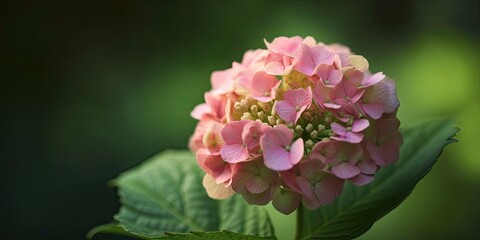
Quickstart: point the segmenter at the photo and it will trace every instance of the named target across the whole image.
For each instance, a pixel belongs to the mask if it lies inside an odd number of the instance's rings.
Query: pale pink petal
[[[267,190],[270,186],[270,185],[264,178],[256,176],[254,176],[245,181],[245,185],[246,189],[251,193],[261,193]]]
[[[371,175],[360,174],[354,177],[349,179],[349,181],[353,183],[354,185],[358,186],[362,186],[367,184],[371,182],[374,178],[374,177],[375,176]]]
[[[219,71],[214,71],[211,76],[211,80],[212,88],[213,92],[217,94],[224,94],[233,91],[234,87],[234,80],[232,77],[233,72],[234,74],[234,69],[229,69],[225,70]]]
[[[261,138],[261,141],[262,149],[265,149],[265,147],[274,146],[280,145],[280,146],[284,147],[291,144],[292,139],[294,135],[293,134],[293,133],[287,126],[283,125],[278,125],[266,131],[265,130],[264,137]]]
[[[292,165],[296,165],[302,158],[304,154],[304,143],[302,138],[298,138],[291,146],[290,151],[289,155],[290,153],[289,159],[290,157],[290,162]]]
[[[332,87],[340,83],[343,77],[343,72],[335,69],[332,69],[329,74],[328,79],[329,85],[325,84],[325,81],[322,82],[326,85],[324,86],[332,86]]]
[[[353,122],[352,129],[353,132],[358,132],[362,131],[368,127],[369,125],[369,121],[366,119],[358,119]]]
[[[343,106],[333,103],[324,103],[323,106],[327,108],[335,109],[339,109]]]
[[[190,115],[195,119],[200,120],[201,120],[202,116],[211,112],[211,110],[209,106],[205,103],[204,103],[196,106],[193,110]]]
[[[231,163],[236,163],[245,161],[250,157],[247,150],[246,146],[242,144],[225,144],[220,150],[220,154],[224,161]]]
[[[381,81],[385,78],[385,75],[381,72],[379,72],[369,77],[364,79],[361,83],[360,87],[363,88],[365,88],[373,85]]]
[[[226,199],[233,195],[235,193],[231,187],[226,187],[224,183],[217,184],[213,178],[213,177],[207,174],[206,174],[203,179],[202,183],[207,192],[207,193],[210,198],[217,199]]]
[[[287,67],[286,67],[280,62],[271,62],[265,65],[265,69],[266,73],[274,75],[284,75],[288,74],[291,70],[291,66]]]
[[[285,121],[289,123],[295,123],[300,117],[303,112],[311,105],[312,99],[312,92],[310,86],[306,89],[300,88],[287,91],[284,96],[284,100],[277,102],[275,108],[278,115]]]
[[[342,179],[346,179],[351,178],[359,174],[360,174],[360,170],[356,167],[349,164],[349,163],[344,162],[340,164],[333,167],[332,168],[332,172],[338,177]]]
[[[327,50],[324,46],[309,46],[305,44],[302,44],[298,63],[293,68],[309,76],[313,75],[318,65],[323,64],[329,65],[333,64],[335,55]]]
[[[260,71],[254,74],[251,84],[252,90],[253,88],[252,97],[255,99],[262,102],[266,102],[270,101],[275,98],[275,91],[281,82],[277,80],[275,76],[270,75],[263,71]]]
[[[290,161],[290,157],[288,152],[284,149],[286,148],[276,145],[278,146],[272,147],[266,148],[266,149],[262,147],[264,154],[263,153],[265,166],[269,168],[270,169],[277,171],[283,171],[291,169],[293,166]]]
[[[296,107],[298,106],[302,108],[307,108],[311,105],[312,99],[312,92],[310,86],[305,89],[301,88],[290,90],[289,91],[285,93],[285,100],[286,100]]]
[[[287,37],[278,37],[274,39],[271,43],[268,43],[265,39],[264,41],[268,49],[269,50],[273,52],[286,54],[289,55],[293,55],[293,54],[297,49],[302,42],[303,40],[301,37],[297,36],[289,38]]]
[[[293,106],[288,102],[284,100],[281,100],[275,104],[275,110],[279,117],[283,120],[288,123],[294,123],[296,118],[296,111],[294,106]]]
[[[288,215],[290,214],[298,208],[300,203],[301,197],[301,195],[297,193],[290,191],[279,188],[281,187],[276,187],[273,192],[273,196],[272,203],[273,207],[282,213]]]

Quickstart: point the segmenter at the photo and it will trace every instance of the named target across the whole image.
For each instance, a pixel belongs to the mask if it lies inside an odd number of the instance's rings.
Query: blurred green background
[[[157,1],[148,2],[130,1],[39,2],[32,1],[1,3],[0,8],[0,67],[2,114],[1,188],[0,207],[1,212],[0,239],[83,239],[88,230],[94,226],[110,221],[119,206],[115,190],[107,187],[107,181],[158,152],[168,148],[185,149],[196,122],[188,116],[192,108],[203,100],[203,93],[209,89],[209,76],[212,71],[229,67],[232,61],[239,61],[247,49],[264,48],[263,39],[271,40],[277,36],[310,35],[325,43],[340,42],[367,58],[373,71],[382,71],[397,81],[398,92],[401,103],[399,114],[403,126],[414,125],[424,119],[455,115],[462,130],[458,135],[459,143],[449,146],[430,173],[403,204],[378,222],[362,239],[480,239],[480,156],[478,149],[480,130],[480,105],[479,2],[466,0],[448,1],[373,1],[219,1],[215,2]],[[289,239],[293,236],[295,215],[284,216],[271,211],[279,239]]]

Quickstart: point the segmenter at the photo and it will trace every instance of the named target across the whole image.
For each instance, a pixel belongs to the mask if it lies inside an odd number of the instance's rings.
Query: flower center
[[[288,152],[290,151],[291,147],[292,146],[288,145],[283,148]]]

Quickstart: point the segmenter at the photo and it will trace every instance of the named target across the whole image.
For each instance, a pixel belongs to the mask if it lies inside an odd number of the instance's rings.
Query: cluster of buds
[[[369,183],[380,168],[398,160],[402,138],[398,130],[400,124],[395,115],[399,105],[396,95],[395,83],[380,72],[374,74],[370,73],[368,61],[360,55],[354,55],[346,46],[318,43],[311,37],[278,37],[270,43],[265,41],[267,49],[247,51],[240,63],[234,62],[230,69],[213,72],[211,78],[212,89],[205,93],[205,103],[198,105],[190,114],[199,122],[188,145],[195,153],[198,164],[206,173],[203,182],[209,196],[218,199],[228,198],[235,193],[240,193],[249,204],[264,205],[272,201],[273,206],[282,213],[289,214],[302,205],[312,210],[331,203],[343,190],[344,183],[348,181],[359,186]]]

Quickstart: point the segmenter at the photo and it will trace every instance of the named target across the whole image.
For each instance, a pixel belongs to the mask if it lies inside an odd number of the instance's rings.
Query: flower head
[[[203,182],[209,196],[213,198],[225,198],[234,193],[241,194],[249,204],[264,205],[271,201],[275,208],[285,214],[290,214],[301,204],[310,209],[315,209],[333,202],[342,192],[344,182],[348,181],[359,186],[367,184],[374,179],[376,172],[381,168],[397,161],[402,138],[398,130],[399,124],[396,114],[399,105],[394,82],[382,73],[370,73],[368,61],[362,56],[353,54],[349,48],[336,44],[329,45],[318,42],[311,37],[303,38],[297,36],[275,38],[271,42],[265,41],[266,49],[245,52],[241,62],[233,62],[231,68],[211,73],[212,90],[205,93],[205,102],[195,107],[191,114],[199,122],[188,144],[196,154],[198,164],[206,174]]]

